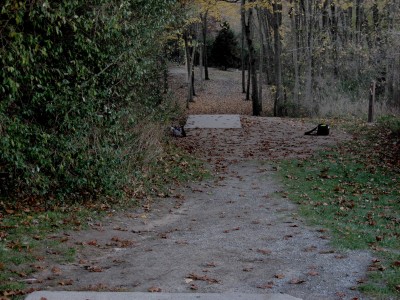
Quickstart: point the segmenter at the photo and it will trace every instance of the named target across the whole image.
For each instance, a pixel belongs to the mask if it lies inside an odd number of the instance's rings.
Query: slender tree
[[[242,26],[244,29],[245,36],[247,44],[249,58],[249,62],[251,74],[251,85],[252,89],[251,94],[253,113],[254,116],[259,116],[261,113],[261,106],[260,101],[258,97],[258,90],[257,86],[258,82],[257,74],[256,61],[256,54],[253,41],[252,34],[253,10],[252,8],[247,10],[247,19],[246,16],[246,11],[245,6],[246,2],[245,0],[241,0],[241,18]],[[253,3],[254,1],[249,0],[248,3]]]

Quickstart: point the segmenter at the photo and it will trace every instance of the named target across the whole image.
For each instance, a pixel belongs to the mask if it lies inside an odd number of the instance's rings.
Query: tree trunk
[[[245,54],[244,47],[245,38],[244,35],[245,35],[243,26],[241,26],[241,64],[242,82],[242,93],[246,93],[246,80],[245,71],[246,69],[245,64],[247,65],[245,58]]]
[[[272,47],[273,44],[270,32],[270,23],[271,25],[270,19],[274,19],[271,17],[271,13],[266,9],[261,9],[262,16],[261,20],[263,31],[264,38],[265,56],[266,63],[265,66],[265,72],[268,84],[272,84],[276,82],[275,78],[274,69],[274,62],[273,55],[274,51]]]
[[[277,1],[273,3],[274,26],[274,50],[275,58],[274,56],[275,65],[276,87],[276,91],[274,105],[274,116],[281,116],[285,114],[282,109],[284,100],[283,94],[282,79],[281,47],[281,41],[280,30],[282,15],[282,5],[281,1]]]
[[[245,29],[245,33],[248,49],[249,54],[249,58],[252,88],[251,95],[253,110],[253,116],[259,116],[261,112],[261,107],[258,96],[257,75],[257,70],[255,65],[256,61],[255,57],[256,55],[251,34],[252,18],[253,10],[249,8],[248,15],[247,25],[246,23],[245,12],[244,10],[245,0],[241,0],[242,10],[242,25]],[[254,1],[249,1],[252,2]]]
[[[251,78],[251,65],[249,59],[247,59],[247,81],[246,98],[244,99],[249,100],[250,100],[250,94]]]
[[[313,88],[312,90],[313,82],[313,25],[312,4],[312,0],[304,0],[305,8],[306,30],[307,45],[306,56],[306,73],[305,96],[305,103],[308,103],[308,107],[310,108],[312,114],[314,110],[313,103]]]
[[[163,53],[162,63],[163,71],[163,92],[165,95],[168,91],[169,86],[168,85],[168,70],[167,55],[167,48],[168,47],[164,46]]]
[[[186,56],[186,60],[188,64],[188,88],[186,104],[186,108],[189,108],[189,102],[193,102],[194,90],[194,59],[196,51],[196,44],[195,44],[191,47],[189,47],[188,37],[187,36],[187,32],[184,39],[185,41]],[[192,51],[190,51],[190,48],[192,48]]]
[[[201,36],[202,42],[201,40],[201,45],[199,48],[199,70],[200,86],[200,90],[201,92],[204,88],[204,86],[203,81],[204,83],[203,76],[204,65],[203,58],[203,53],[205,41],[202,39],[204,38],[203,34],[199,32],[201,30],[202,32],[202,28],[201,27],[199,31],[198,29],[198,36]],[[200,15],[201,20],[202,19],[204,18],[203,15]]]
[[[293,101],[299,109],[300,108],[299,87],[300,87],[299,70],[299,61],[298,48],[300,47],[299,42],[299,19],[298,15],[299,11],[296,3],[294,3],[291,0],[293,7],[290,15],[291,17],[292,45],[293,49],[292,52],[292,56],[294,72],[295,79],[294,77],[293,97]]]
[[[183,35],[184,40],[185,58],[185,66],[187,71],[186,82],[189,83],[191,70],[190,69],[190,50],[188,38],[188,34],[186,31]]]
[[[258,89],[258,96],[260,104],[260,110],[262,111],[263,88],[262,90],[262,88],[264,79],[263,74],[264,69],[263,71],[264,53],[264,45],[262,21],[261,22],[262,17],[260,9],[258,9],[257,12],[259,24],[259,41],[260,45],[259,60],[259,77],[258,84],[259,82]]]
[[[209,76],[208,67],[208,62],[207,43],[207,30],[208,24],[207,20],[208,16],[208,11],[206,11],[203,17],[203,23],[202,21],[203,29],[203,42],[204,40],[203,47],[203,58],[204,64],[205,80],[210,80]]]
[[[334,1],[331,4],[331,25],[330,23],[331,28],[330,29],[332,38],[333,48],[332,54],[333,64],[334,77],[338,79],[339,73],[338,61],[339,35],[338,30],[339,30],[338,26],[338,22],[337,9]]]
[[[374,117],[375,113],[374,112],[375,100],[376,88],[376,84],[375,80],[371,82],[370,91],[369,105],[368,114],[368,123],[373,123],[374,121]]]

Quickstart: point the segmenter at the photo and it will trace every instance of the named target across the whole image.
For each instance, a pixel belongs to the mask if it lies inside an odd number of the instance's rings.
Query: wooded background
[[[253,114],[258,115],[269,108],[261,108],[263,94],[262,88],[266,83],[275,99],[273,116],[339,116],[350,115],[359,116],[367,110],[371,83],[376,82],[376,96],[378,110],[384,113],[398,112],[400,101],[399,83],[400,57],[400,21],[400,2],[392,0],[326,0],[322,1],[310,0],[243,0],[237,1],[199,0],[189,2],[197,7],[200,21],[191,23],[192,38],[201,44],[207,44],[206,35],[196,35],[194,27],[201,25],[204,32],[206,24],[220,20],[230,20],[237,33],[238,40],[242,39],[242,71],[248,70],[252,85]],[[243,78],[243,92],[248,89]],[[208,53],[204,47],[203,53]]]

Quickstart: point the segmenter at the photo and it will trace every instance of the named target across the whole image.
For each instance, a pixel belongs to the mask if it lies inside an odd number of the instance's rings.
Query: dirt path
[[[286,157],[305,157],[326,146],[333,145],[347,136],[334,130],[332,136],[315,138],[302,135],[311,126],[295,120],[242,116],[243,129],[191,129],[186,138],[178,139],[177,143],[203,158],[216,173],[212,180],[196,183],[171,191],[171,197],[158,199],[150,211],[142,209],[117,213],[100,222],[93,221],[90,230],[68,233],[67,245],[75,247],[79,246],[77,263],[58,264],[49,258],[42,262],[44,268],[36,275],[40,283],[34,283],[34,287],[50,290],[90,290],[188,292],[284,293],[304,299],[367,299],[354,290],[358,280],[364,278],[364,273],[371,260],[370,253],[359,251],[340,251],[329,246],[329,233],[322,228],[308,226],[298,215],[296,205],[280,195],[284,188],[277,180],[274,161]],[[228,100],[230,85],[226,85],[223,94],[219,86],[217,93],[225,95]],[[243,100],[235,98],[236,104]]]

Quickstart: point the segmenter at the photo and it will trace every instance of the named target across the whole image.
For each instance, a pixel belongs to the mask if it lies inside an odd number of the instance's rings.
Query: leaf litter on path
[[[233,291],[244,293],[260,293],[262,288],[274,293],[286,293],[303,299],[337,299],[337,293],[345,291],[348,297],[360,297],[360,293],[352,289],[360,278],[364,278],[366,270],[371,263],[370,253],[363,251],[354,251],[329,253],[329,240],[320,238],[315,229],[308,226],[297,214],[297,207],[280,193],[285,188],[276,180],[273,161],[288,157],[304,159],[316,151],[347,138],[346,134],[334,131],[331,136],[318,139],[311,139],[303,134],[310,126],[302,121],[277,118],[258,118],[249,116],[249,103],[243,100],[243,95],[230,84],[224,85],[227,81],[225,75],[238,79],[239,74],[211,70],[211,80],[191,105],[190,113],[215,113],[215,107],[226,109],[226,113],[240,113],[243,129],[193,129],[187,132],[187,137],[173,140],[176,145],[201,158],[215,173],[212,179],[178,187],[173,191],[183,199],[178,206],[173,196],[162,195],[159,199],[153,199],[151,208],[140,207],[106,216],[102,223],[102,232],[94,229],[69,232],[69,239],[62,245],[76,249],[76,261],[90,261],[99,271],[82,272],[82,266],[73,262],[59,265],[63,272],[54,279],[32,284],[36,288],[81,290],[91,286],[112,290],[146,292],[189,292],[193,290],[204,293],[219,293]],[[48,270],[37,270],[38,278],[47,278]],[[96,246],[109,243],[121,244],[119,248]],[[175,82],[184,85],[182,78],[174,77]],[[72,285],[58,285],[71,279]],[[204,262],[212,262],[205,270]],[[310,270],[310,264],[317,267]],[[340,254],[342,259],[335,259]]]

